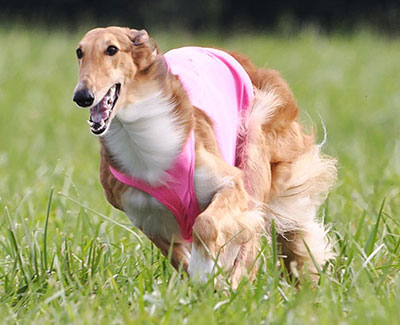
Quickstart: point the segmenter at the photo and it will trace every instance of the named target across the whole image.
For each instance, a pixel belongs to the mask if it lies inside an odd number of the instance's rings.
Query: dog
[[[173,50],[163,55],[146,31],[119,27],[94,28],[84,36],[76,50],[79,66],[79,81],[75,89],[73,99],[79,107],[90,109],[89,123],[91,132],[98,136],[101,146],[100,180],[107,199],[114,207],[124,212],[130,219],[166,256],[170,256],[172,265],[177,269],[182,268],[196,281],[205,282],[215,273],[224,272],[235,288],[244,276],[254,280],[257,270],[260,235],[275,236],[289,274],[308,274],[313,278],[318,278],[318,268],[333,256],[331,245],[322,222],[317,220],[317,212],[337,178],[336,160],[322,154],[313,134],[304,131],[298,119],[299,110],[289,86],[276,70],[255,67],[248,58],[240,54],[209,48],[188,47]]]

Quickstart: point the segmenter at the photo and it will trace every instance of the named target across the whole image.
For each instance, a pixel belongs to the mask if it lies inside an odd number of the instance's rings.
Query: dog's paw
[[[214,268],[215,264],[213,259],[209,255],[203,248],[199,248],[194,243],[192,246],[191,255],[188,268],[188,272],[193,281],[201,283],[207,282],[212,275]]]

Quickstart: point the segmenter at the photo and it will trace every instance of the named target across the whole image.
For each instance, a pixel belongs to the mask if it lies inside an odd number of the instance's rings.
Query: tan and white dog
[[[241,65],[250,77],[255,93],[252,103],[241,122],[237,150],[240,168],[227,164],[219,152],[212,123],[205,112],[192,105],[186,92],[179,79],[170,72],[154,41],[150,39],[146,31],[126,28],[110,27],[90,30],[78,45],[79,81],[74,92],[74,101],[81,107],[90,107],[91,115],[89,122],[92,132],[100,137],[101,149],[100,179],[108,201],[116,208],[124,211],[136,227],[142,230],[166,256],[171,249],[171,262],[177,268],[182,265],[189,275],[201,281],[206,281],[215,268],[215,262],[228,274],[234,287],[245,274],[252,279],[256,272],[255,261],[258,251],[260,234],[269,234],[273,219],[282,255],[290,272],[295,268],[314,274],[316,270],[307,248],[320,266],[333,255],[323,224],[316,219],[317,212],[336,178],[335,160],[321,155],[319,146],[315,144],[313,135],[304,132],[298,120],[299,111],[291,90],[277,71],[255,67],[250,60],[239,54],[230,53]],[[110,166],[150,184],[156,184],[182,149],[188,134],[194,130],[195,148],[194,189],[201,211],[193,225],[193,243],[183,240],[176,218],[170,211],[152,196],[118,181],[110,171]]]

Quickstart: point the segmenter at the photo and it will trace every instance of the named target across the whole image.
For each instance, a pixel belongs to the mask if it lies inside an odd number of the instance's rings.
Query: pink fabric
[[[184,148],[175,161],[172,168],[167,171],[165,176],[166,184],[156,187],[151,186],[145,182],[141,180],[122,173],[110,166],[110,170],[116,179],[127,185],[138,189],[149,194],[155,198],[172,212],[176,219],[180,228],[182,236],[185,240],[191,242],[192,238],[192,228],[196,218],[201,212],[199,208],[195,193],[193,180],[195,164],[194,135],[192,130]]]
[[[215,49],[195,47],[186,47],[168,51],[164,56],[171,72],[179,77],[193,105],[202,110],[212,119],[220,151],[225,161],[231,165],[235,165],[235,157],[237,140],[238,124],[242,111],[248,107],[253,96],[253,87],[250,79],[242,66],[231,56],[225,52]],[[121,182],[150,194],[173,213],[180,227],[182,237],[189,242],[192,240],[192,228],[196,218],[201,213],[194,190],[194,174],[195,162],[194,135],[192,131],[182,152],[167,172],[167,185],[158,187],[153,187],[143,181],[124,174],[110,167],[111,172]]]

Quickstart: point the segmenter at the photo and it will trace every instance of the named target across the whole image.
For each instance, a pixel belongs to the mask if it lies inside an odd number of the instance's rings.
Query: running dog
[[[260,233],[270,236],[273,223],[282,256],[290,273],[296,270],[317,277],[317,268],[332,257],[332,250],[323,225],[317,218],[316,213],[336,179],[336,163],[334,159],[322,155],[313,135],[303,131],[298,119],[299,110],[290,88],[277,71],[255,67],[248,58],[238,54],[210,48],[186,47],[175,49],[163,54],[145,30],[112,27],[90,30],[80,42],[76,51],[79,64],[79,81],[75,89],[73,99],[79,107],[90,108],[90,131],[99,138],[101,146],[100,178],[107,200],[116,208],[124,211],[131,220],[166,256],[171,252],[171,262],[176,268],[183,267],[193,279],[204,282],[217,270],[225,272],[235,288],[243,275],[253,279],[257,270],[256,264]]]

